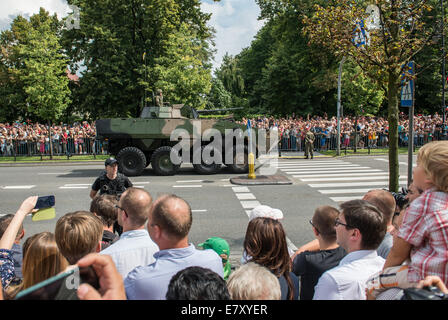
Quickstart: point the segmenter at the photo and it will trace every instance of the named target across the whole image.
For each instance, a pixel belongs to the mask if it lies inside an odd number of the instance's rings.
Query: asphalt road
[[[188,201],[193,211],[193,223],[190,235],[190,242],[197,244],[212,236],[220,236],[230,243],[232,264],[237,264],[241,256],[243,243],[248,220],[248,213],[255,205],[264,204],[282,210],[284,215],[283,224],[289,239],[298,247],[315,238],[308,222],[317,206],[330,205],[337,207],[339,202],[360,197],[369,189],[387,187],[387,180],[388,165],[386,156],[353,156],[355,157],[327,158],[316,157],[312,160],[304,160],[301,156],[279,160],[278,174],[285,175],[294,182],[290,185],[238,186],[230,183],[229,178],[237,176],[224,169],[218,174],[205,176],[196,174],[189,165],[183,165],[179,174],[171,177],[155,176],[151,168],[146,169],[142,176],[130,178],[136,187],[146,188],[155,199],[163,193],[173,193]],[[78,210],[88,210],[90,205],[90,186],[104,168],[103,162],[92,164],[76,164],[5,166],[0,166],[0,215],[15,212],[25,198],[31,195],[56,195],[56,219],[34,223],[29,215],[24,222],[27,237],[42,231],[54,231],[57,219],[66,213]],[[402,185],[406,185],[407,171],[407,156],[400,157],[400,169]]]

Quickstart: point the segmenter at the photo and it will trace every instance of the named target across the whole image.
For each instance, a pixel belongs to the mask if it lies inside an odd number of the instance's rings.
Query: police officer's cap
[[[118,162],[115,158],[112,157],[108,158],[105,162],[105,166],[117,164]]]

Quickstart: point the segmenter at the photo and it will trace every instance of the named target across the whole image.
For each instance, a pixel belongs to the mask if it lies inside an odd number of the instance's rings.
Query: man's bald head
[[[149,216],[152,200],[150,193],[143,189],[131,187],[127,189],[122,195],[119,202],[119,206],[125,211],[129,218],[133,226],[139,227],[143,226],[146,222]]]
[[[395,211],[396,204],[395,200],[393,196],[389,191],[381,189],[374,189],[366,193],[362,199],[367,201],[375,206],[380,210],[384,217],[387,223],[391,223],[393,215]]]
[[[182,239],[188,236],[192,223],[192,214],[191,209],[188,203],[180,197],[171,194],[162,196],[155,201],[152,207],[151,214],[151,225],[158,225],[162,231],[177,239]]]

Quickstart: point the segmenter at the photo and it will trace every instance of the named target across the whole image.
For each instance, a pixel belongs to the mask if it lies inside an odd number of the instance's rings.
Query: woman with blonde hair
[[[68,265],[67,261],[58,248],[54,234],[50,232],[41,232],[43,233],[36,234],[26,240],[24,244],[23,251],[24,256],[23,265],[23,281],[20,290],[26,289],[55,275],[65,270]]]

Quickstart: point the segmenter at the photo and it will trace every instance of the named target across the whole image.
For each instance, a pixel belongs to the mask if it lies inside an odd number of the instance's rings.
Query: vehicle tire
[[[212,163],[208,163],[202,159],[202,154],[204,149],[212,147],[211,145],[206,145],[208,146],[202,146],[201,149],[201,164],[193,164],[194,169],[200,174],[208,175],[209,174],[214,174],[220,171],[222,164],[213,162]],[[218,154],[221,158],[221,151],[213,147],[213,154]]]
[[[146,158],[143,152],[139,149],[135,147],[125,147],[119,151],[117,155],[117,159],[119,164],[119,171],[127,176],[139,176],[143,171],[146,165]]]
[[[231,164],[227,164],[227,165],[233,173],[239,173],[237,174],[246,173],[249,171],[248,156],[248,148],[246,144],[244,147],[244,154],[240,153],[241,154],[237,154],[235,149],[234,154],[232,160],[233,160]],[[241,161],[241,156],[244,156],[244,163],[242,164],[238,164],[238,161]]]
[[[171,148],[170,146],[163,146],[156,149],[151,158],[151,165],[153,169],[157,175],[166,176],[174,175],[179,169],[181,165],[175,165],[172,163],[170,158]]]

